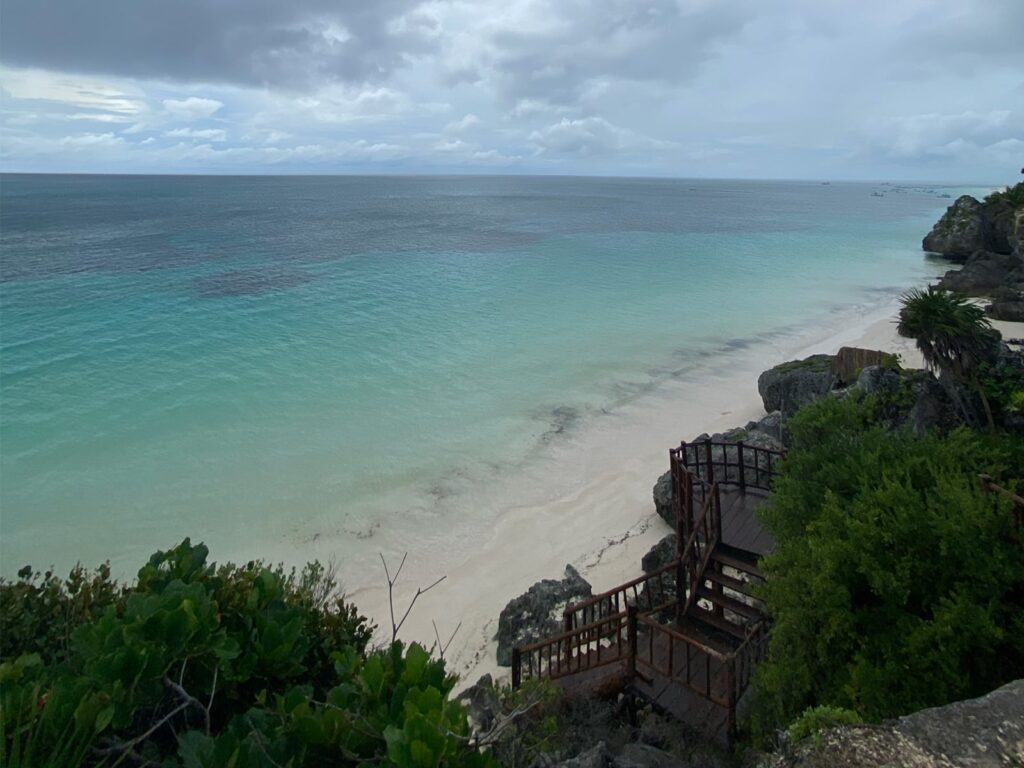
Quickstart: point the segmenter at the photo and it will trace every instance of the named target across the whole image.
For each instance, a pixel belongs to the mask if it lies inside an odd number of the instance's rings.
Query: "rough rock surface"
[[[965,258],[975,251],[984,247],[982,204],[971,195],[964,195],[956,200],[923,239],[922,246],[924,250],[955,258]]]
[[[737,442],[741,440],[746,445],[780,451],[784,450],[790,435],[785,425],[785,418],[781,412],[776,411],[769,414],[759,421],[751,421],[744,427],[739,427],[720,433],[699,435],[691,442],[699,442],[709,438],[715,442]],[[653,498],[657,514],[675,530],[676,524],[672,501],[671,474],[667,472],[658,478],[653,488]],[[729,449],[729,462],[737,462],[736,449]],[[730,476],[734,479],[735,470],[731,470]]]
[[[760,768],[949,768],[967,765],[971,768],[1006,768],[1024,765],[1024,680],[1016,680],[982,697],[920,711],[881,725],[867,727],[849,726],[824,731],[818,743],[812,742],[797,746],[791,753],[768,756],[759,763]]]
[[[456,699],[465,708],[473,733],[480,733],[488,731],[493,725],[502,712],[502,703],[490,674],[485,674],[476,683],[459,694]]]
[[[791,416],[801,407],[822,398],[830,392],[835,383],[833,368],[836,359],[833,355],[811,355],[800,361],[793,361],[781,364],[763,372],[758,379],[758,390],[767,413],[779,410],[786,416]]]
[[[563,627],[562,618],[564,610],[568,603],[585,599],[593,595],[591,587],[571,565],[566,565],[564,580],[545,579],[531,586],[527,592],[511,600],[502,611],[499,617],[497,636],[497,663],[501,666],[511,666],[512,647],[531,643],[561,631]]]
[[[978,251],[973,253],[961,269],[948,271],[939,282],[939,286],[969,296],[986,296],[997,290],[1024,284],[1024,260],[1019,256],[1012,254],[1001,254],[988,251]]]
[[[898,391],[902,382],[902,378],[898,372],[889,368],[877,365],[873,365],[862,369],[856,381],[856,386],[869,394],[877,394],[892,393]]]
[[[643,557],[641,562],[642,570],[646,573],[651,573],[668,564],[676,559],[678,546],[677,537],[677,533],[672,533],[667,535],[652,547]]]
[[[1014,212],[1013,226],[1012,231],[1008,237],[1008,243],[1011,249],[1011,252],[1019,256],[1024,257],[1024,207]]]
[[[1006,201],[980,202],[967,194],[959,198],[951,205],[922,242],[923,249],[957,260],[964,260],[977,250],[986,250],[1004,254],[1011,253],[1019,244],[1019,234],[1022,230],[1017,225],[1017,215]]]
[[[1024,294],[1019,299],[1001,300],[994,301],[986,307],[986,311],[993,319],[1005,321],[1018,322],[1024,322]]]

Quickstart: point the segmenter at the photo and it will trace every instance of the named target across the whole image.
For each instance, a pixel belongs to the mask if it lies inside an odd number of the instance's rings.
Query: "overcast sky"
[[[0,14],[0,169],[11,171],[357,173],[551,173],[704,177],[927,180],[1001,183],[1015,181],[1024,162],[1024,0],[384,0],[4,0]]]

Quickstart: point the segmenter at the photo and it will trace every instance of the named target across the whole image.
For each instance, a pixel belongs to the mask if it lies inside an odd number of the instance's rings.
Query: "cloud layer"
[[[1009,181],[1024,162],[1024,3],[1014,0],[967,4],[950,0],[866,0],[855,5],[837,0],[733,0],[374,0],[178,0],[112,0],[99,6],[77,0],[7,0],[0,32],[0,167],[5,170],[231,172],[510,172]]]

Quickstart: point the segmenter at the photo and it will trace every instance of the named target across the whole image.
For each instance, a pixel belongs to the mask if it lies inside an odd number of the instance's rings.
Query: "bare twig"
[[[174,682],[169,678],[165,676],[164,681],[165,685],[173,691],[188,705],[193,706],[202,712],[204,716],[206,733],[209,734],[211,725],[210,720],[210,710],[192,696],[180,685]],[[211,704],[212,702],[212,692],[211,694]]]
[[[389,607],[392,632],[392,645],[397,639],[398,633],[408,617],[418,598],[445,580],[446,576],[442,576],[426,587],[419,587],[400,620],[396,624],[394,605],[394,587],[405,564],[408,553],[404,554],[401,562],[394,576],[392,577],[385,559],[381,552],[380,557],[384,568],[388,586]]]
[[[438,651],[439,658],[443,660],[448,648],[461,627],[461,621],[459,622],[449,638],[447,642],[442,645],[437,626],[436,621],[432,620],[432,624],[434,629],[436,640],[436,647]]]

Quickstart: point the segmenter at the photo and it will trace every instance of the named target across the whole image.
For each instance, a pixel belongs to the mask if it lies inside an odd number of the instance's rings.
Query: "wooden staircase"
[[[736,444],[714,444],[709,441],[695,446],[684,444],[670,452],[679,547],[678,558],[657,570],[565,609],[564,633],[512,650],[512,685],[517,688],[526,677],[549,677],[569,686],[632,691],[685,722],[731,744],[737,734],[737,709],[756,665],[766,652],[769,621],[754,588],[765,578],[758,564],[760,555],[722,540],[722,485],[768,490],[780,453]]]

